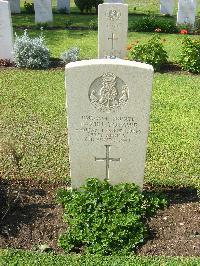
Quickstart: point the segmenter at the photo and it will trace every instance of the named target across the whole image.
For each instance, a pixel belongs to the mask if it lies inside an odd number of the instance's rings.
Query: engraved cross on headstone
[[[112,49],[114,49],[114,41],[119,39],[117,38],[116,38],[114,33],[112,33],[112,37],[109,37],[108,40],[112,40]]]
[[[111,162],[115,161],[120,162],[121,159],[119,158],[112,158],[108,157],[110,156],[110,149],[111,145],[105,145],[106,149],[106,157],[104,158],[99,158],[95,157],[95,161],[105,161],[106,163],[106,179],[109,180],[109,170],[110,162],[113,161]]]

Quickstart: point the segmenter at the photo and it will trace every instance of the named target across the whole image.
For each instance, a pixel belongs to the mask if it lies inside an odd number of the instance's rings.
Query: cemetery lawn
[[[0,94],[1,100],[0,105],[1,151],[1,176],[8,178],[23,178],[46,179],[55,181],[62,180],[69,181],[69,172],[66,119],[65,102],[64,73],[63,69],[37,71],[12,69],[0,69],[0,85],[1,89]],[[193,75],[182,72],[182,74],[162,73],[156,73],[154,77],[154,81],[151,112],[150,129],[145,176],[145,182],[151,185],[166,186],[196,186],[199,181],[200,167],[199,136],[200,126],[199,122],[200,112],[200,75]]]
[[[98,53],[97,49],[98,43],[97,31],[81,30],[67,30],[59,29],[57,30],[43,30],[43,34],[45,38],[47,45],[51,52],[52,57],[59,58],[61,53],[67,50],[72,47],[80,47],[80,59],[82,60],[84,59],[97,58]],[[169,56],[169,61],[174,63],[178,63],[179,56],[181,51],[181,45],[183,40],[186,36],[179,34],[167,34],[161,33],[159,35]],[[152,33],[128,32],[128,44],[136,44],[136,41],[145,42],[151,38]],[[31,37],[37,36],[42,32],[39,30],[27,30]],[[16,29],[16,33],[19,35],[23,35],[23,30]],[[193,39],[199,39],[199,36],[195,35],[189,36]]]
[[[95,256],[81,256],[75,255],[69,256],[35,253],[10,250],[0,250],[0,261],[1,265],[5,265],[9,266],[13,265],[26,266],[34,266],[38,265],[47,266],[67,266],[65,265],[76,266],[82,265],[93,266],[99,265],[106,266],[116,266],[120,265],[129,266],[143,265],[160,266],[160,265],[167,266],[175,266],[179,265],[186,266],[196,266],[200,264],[200,259],[196,258],[192,258],[160,257],[151,257],[129,256],[128,257],[122,256],[111,256],[107,257]]]

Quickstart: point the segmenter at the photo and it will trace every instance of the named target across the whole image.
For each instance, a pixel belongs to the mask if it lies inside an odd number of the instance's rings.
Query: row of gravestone
[[[122,58],[122,59],[126,57],[127,36],[128,24],[128,5],[124,4],[103,4],[99,6],[99,22],[98,43],[99,48],[98,50],[98,58],[115,57]],[[0,33],[1,31],[0,40],[0,59],[4,59],[13,60],[13,39],[12,24],[10,10],[9,6],[9,2],[0,0]]]
[[[193,25],[195,21],[195,18],[197,6],[196,0],[179,0],[178,3],[177,22],[177,24],[183,24],[185,23]],[[175,7],[175,0],[160,0],[160,11],[163,15],[164,14],[172,15]]]
[[[178,5],[177,20],[177,24],[189,24],[194,25],[195,21],[197,6],[196,0],[178,0]],[[160,10],[161,14],[173,15],[174,10],[175,6],[175,0],[160,0]],[[108,3],[114,3],[119,2],[117,3],[122,3],[125,1],[123,0],[106,0],[103,2]]]
[[[177,24],[183,24],[185,23],[193,25],[195,23],[196,7],[196,0],[179,0],[178,3]],[[53,21],[52,6],[51,0],[34,0],[35,18],[35,22],[38,23],[44,23]],[[172,15],[174,10],[175,4],[175,0],[160,0],[160,12],[163,14],[167,14]],[[66,10],[66,13],[70,13],[70,0],[57,0],[57,9],[60,10]],[[11,13],[20,13],[20,0],[9,0],[11,9]],[[108,3],[124,3],[124,0],[106,0],[103,2]]]
[[[57,10],[61,10],[64,11],[64,9],[66,13],[70,13],[70,0],[57,0]],[[10,7],[12,15],[13,14],[17,14],[21,12],[20,5],[20,0],[8,0],[10,3]],[[40,8],[49,10],[50,7],[51,9],[51,0],[50,1],[46,0],[34,0],[34,6],[36,5],[42,7]]]

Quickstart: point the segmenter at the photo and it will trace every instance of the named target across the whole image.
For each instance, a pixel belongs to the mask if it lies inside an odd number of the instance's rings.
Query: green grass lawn
[[[38,265],[45,266],[98,266],[100,265],[105,266],[141,266],[141,265],[145,266],[149,265],[154,266],[175,266],[179,265],[184,266],[196,266],[200,264],[200,258],[190,257],[192,258],[180,257],[161,257],[157,256],[153,257],[127,256],[129,257],[121,256],[109,256],[105,257],[92,255],[88,256],[73,255],[69,256],[35,253],[20,251],[4,250],[0,250],[0,265],[5,266],[40,266]]]
[[[71,47],[75,46],[80,48],[80,59],[84,59],[97,58],[98,52],[98,37],[96,31],[91,31],[87,30],[81,31],[76,30],[74,31],[64,30],[58,29],[60,30],[44,30],[43,33],[45,37],[46,43],[50,50],[53,57],[60,57],[60,54]],[[182,42],[185,36],[178,34],[163,34],[159,34],[163,42],[164,46],[169,56],[169,61],[178,62],[181,50]],[[134,41],[144,42],[150,39],[153,33],[129,32],[128,37],[128,43],[130,44],[136,42]],[[28,33],[32,36],[37,36],[40,34],[40,30],[29,30]],[[23,34],[23,30],[16,30],[17,34],[19,35]],[[198,39],[200,36],[191,36],[192,39]]]
[[[48,178],[52,180],[69,179],[68,149],[67,146],[65,100],[64,77],[64,70],[37,71],[25,70],[15,70],[6,70],[0,71],[0,84],[1,88],[0,95],[1,99],[0,106],[1,113],[0,114],[1,142],[4,143],[4,147],[11,146],[21,156],[20,165],[20,176],[24,178]],[[200,166],[199,137],[200,126],[199,122],[200,110],[199,100],[200,98],[200,77],[197,75],[186,75],[160,74],[156,73],[154,80],[151,119],[151,128],[149,138],[148,153],[146,167],[145,181],[151,183],[177,185],[192,185],[199,181]],[[5,178],[19,176],[16,166],[16,162],[10,154],[10,149],[4,148],[5,152],[1,161],[2,174]]]

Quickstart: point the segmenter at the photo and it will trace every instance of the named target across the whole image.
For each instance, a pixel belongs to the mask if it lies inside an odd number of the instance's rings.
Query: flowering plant
[[[154,35],[147,43],[138,44],[134,46],[134,49],[131,49],[129,56],[129,58],[131,58],[133,60],[150,64],[154,67],[155,70],[159,70],[161,66],[167,62],[168,57],[160,38],[158,35]]]
[[[188,30],[184,29],[183,28],[180,32],[180,34],[185,34],[183,35],[188,34]]]
[[[158,33],[162,31],[160,28],[156,28],[155,31],[156,32]]]
[[[127,50],[131,50],[133,46],[129,44],[127,47]]]
[[[200,73],[200,40],[193,40],[187,36],[187,37],[184,38],[183,43],[183,44],[180,56],[180,63],[183,69],[193,73]]]

